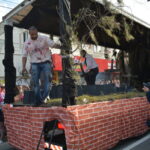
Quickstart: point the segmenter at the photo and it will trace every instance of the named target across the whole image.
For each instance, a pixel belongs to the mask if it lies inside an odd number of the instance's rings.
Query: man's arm
[[[27,72],[26,67],[27,57],[22,57],[22,73],[23,73]]]
[[[26,67],[27,57],[28,55],[27,50],[27,46],[25,41],[23,48],[22,59],[22,73],[23,73],[27,72]]]
[[[61,45],[57,43],[56,43],[52,40],[48,38],[47,37],[47,42],[50,47],[53,48],[60,49],[61,47]]]

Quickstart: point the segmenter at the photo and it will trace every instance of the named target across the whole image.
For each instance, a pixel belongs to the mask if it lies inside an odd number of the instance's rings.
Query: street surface
[[[0,150],[18,150],[14,148],[7,143],[3,143],[1,144],[0,145]]]
[[[150,130],[149,132],[141,136],[135,138],[129,139],[122,141],[121,142],[117,144],[118,145],[110,150],[150,150]]]
[[[150,150],[150,130],[149,132],[142,136],[130,139],[125,140],[118,143],[116,147],[115,147],[110,150]],[[14,148],[7,143],[2,143],[4,144],[0,144],[0,150],[18,150]]]

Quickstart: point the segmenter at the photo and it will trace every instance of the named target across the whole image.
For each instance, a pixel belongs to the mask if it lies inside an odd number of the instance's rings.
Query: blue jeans
[[[41,63],[32,63],[31,66],[31,71],[32,79],[34,90],[36,101],[37,106],[38,104],[42,103],[43,100],[48,96],[49,96],[50,89],[51,85],[51,81],[50,83],[52,76],[51,70],[51,66],[50,62],[45,62]],[[41,92],[39,81],[40,81],[41,73],[43,77],[43,92]]]

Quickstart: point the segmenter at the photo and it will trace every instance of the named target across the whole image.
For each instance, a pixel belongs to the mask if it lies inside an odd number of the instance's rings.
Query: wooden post
[[[71,60],[70,56],[71,50],[72,49],[71,46],[70,35],[71,37],[71,18],[70,5],[70,1],[68,0],[59,0],[59,7],[60,25],[60,33],[61,37],[60,39],[62,44],[62,48],[61,52],[62,56],[63,74],[63,90],[62,105],[63,107],[67,107],[67,105],[75,105],[75,96],[76,90],[75,81],[73,78],[73,72],[71,64]]]

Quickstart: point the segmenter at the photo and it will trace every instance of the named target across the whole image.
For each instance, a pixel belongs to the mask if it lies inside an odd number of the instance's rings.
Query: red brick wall
[[[11,108],[6,106],[3,108],[4,112],[6,128],[7,128],[8,140],[10,144],[21,150],[36,150],[37,144],[39,140],[43,125],[43,122],[52,120],[56,119],[60,121],[65,127],[65,131],[67,147],[67,150],[107,150],[111,148],[117,144],[120,140],[139,135],[144,133],[149,129],[146,125],[146,120],[149,118],[150,108],[149,104],[145,98],[138,98],[126,99],[111,101],[101,102],[89,104],[81,105],[71,106],[67,108],[59,107],[49,107],[45,108],[41,107],[15,107]],[[43,139],[40,145],[40,150],[42,150],[43,146]]]

